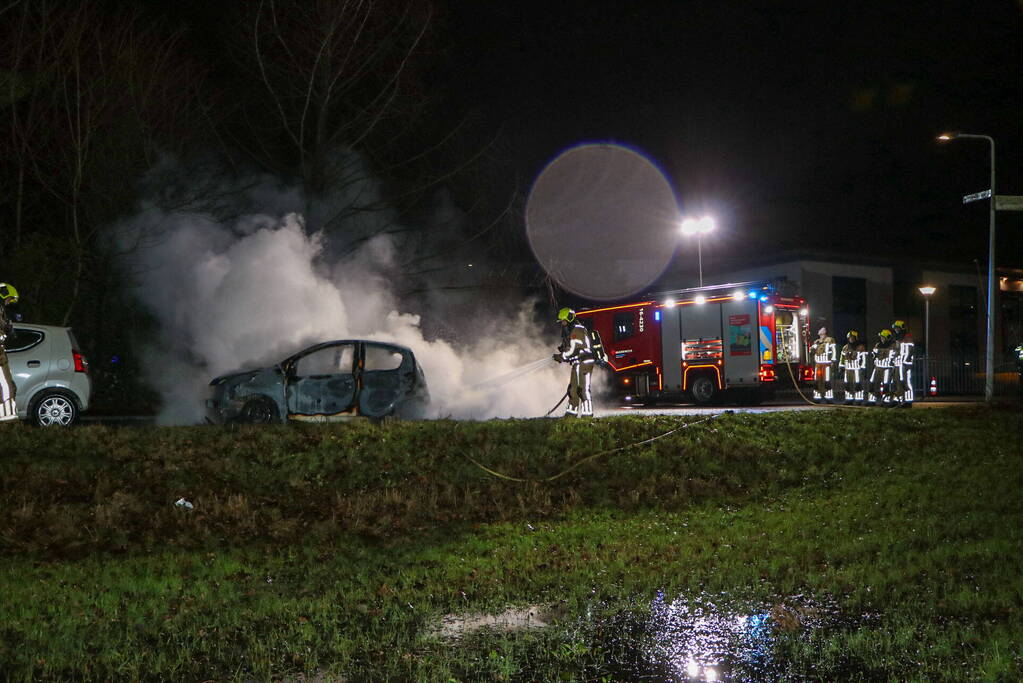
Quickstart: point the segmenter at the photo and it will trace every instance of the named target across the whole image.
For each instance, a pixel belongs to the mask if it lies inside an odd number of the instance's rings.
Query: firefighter
[[[0,422],[17,420],[17,411],[15,399],[16,389],[10,369],[4,343],[13,332],[12,323],[7,314],[6,307],[17,302],[19,297],[16,288],[6,283],[0,283]]]
[[[863,383],[867,353],[865,346],[859,338],[859,333],[855,330],[850,330],[847,334],[847,342],[843,347],[839,356],[840,376],[842,380],[844,403],[849,404],[855,403],[862,404],[864,397],[864,388]]]
[[[553,356],[556,361],[571,363],[571,370],[568,391],[569,406],[566,410],[565,416],[592,417],[593,413],[591,394],[591,375],[596,359],[592,346],[589,331],[577,320],[575,312],[569,308],[561,308],[556,319],[562,328],[562,342]]]
[[[891,405],[891,391],[892,371],[895,342],[893,332],[889,329],[884,329],[879,332],[871,352],[872,362],[872,368],[869,381],[869,392],[867,398],[867,404],[872,406],[879,405]]]
[[[893,388],[892,395],[893,405],[900,407],[911,407],[915,398],[912,380],[914,357],[914,344],[913,339],[904,321],[896,319],[891,326],[895,342],[894,349],[892,379]]]
[[[818,332],[818,337],[811,346],[810,350],[814,357],[816,383],[813,395],[814,400],[819,403],[832,402],[834,398],[832,381],[834,372],[834,367],[837,357],[835,340],[827,334],[827,327],[821,327]]]

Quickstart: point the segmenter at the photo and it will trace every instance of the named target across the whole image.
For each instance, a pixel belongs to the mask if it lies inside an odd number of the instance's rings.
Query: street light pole
[[[946,141],[958,138],[975,139],[983,139],[988,141],[990,146],[990,191],[988,271],[986,326],[985,401],[990,403],[993,399],[994,387],[994,328],[995,308],[994,304],[996,296],[994,288],[995,284],[995,238],[996,232],[995,225],[996,203],[995,140],[990,136],[986,135],[962,133],[952,133],[939,136],[939,140]]]
[[[703,286],[702,265],[702,232],[697,234],[698,246],[698,251],[699,285],[702,289]]]
[[[697,237],[698,247],[699,281],[701,289],[703,287],[702,264],[702,235],[712,231],[716,226],[714,219],[709,216],[705,216],[699,219],[691,218],[684,218],[681,223],[681,231],[684,235],[689,236],[695,235]]]
[[[925,343],[924,366],[924,395],[928,395],[928,389],[930,385],[929,362],[930,355],[929,334],[929,304],[930,298],[937,289],[932,286],[924,286],[917,289],[925,296]]]

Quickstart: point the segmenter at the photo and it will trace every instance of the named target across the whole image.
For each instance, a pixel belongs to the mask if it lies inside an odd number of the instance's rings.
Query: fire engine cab
[[[772,393],[776,381],[791,376],[805,382],[812,380],[814,370],[808,359],[808,310],[803,297],[779,295],[771,283],[747,282],[668,291],[648,300],[577,312],[580,322],[599,333],[607,353],[615,393],[635,402],[683,401],[689,398],[701,405],[724,399],[740,402],[758,402]]]

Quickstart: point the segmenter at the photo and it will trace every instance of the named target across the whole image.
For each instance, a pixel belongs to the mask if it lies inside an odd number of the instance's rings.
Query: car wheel
[[[242,407],[239,413],[238,420],[241,422],[251,424],[270,424],[278,421],[278,413],[276,405],[269,399],[265,397],[255,397],[248,400]]]
[[[77,402],[73,397],[64,392],[48,392],[35,400],[30,416],[31,421],[38,426],[45,427],[57,426],[62,427],[68,427],[75,423],[79,414]]]
[[[713,401],[717,394],[717,386],[708,376],[704,375],[694,379],[690,387],[690,392],[695,403],[699,405],[708,405]]]

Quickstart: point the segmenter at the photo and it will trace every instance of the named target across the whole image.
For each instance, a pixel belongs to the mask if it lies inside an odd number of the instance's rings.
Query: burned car
[[[210,382],[205,403],[207,421],[214,423],[238,422],[263,423],[294,421],[335,421],[361,416],[376,419],[392,416],[412,419],[423,417],[430,399],[424,374],[410,349],[399,345],[360,340],[340,340],[321,343],[305,349],[270,367],[221,375]]]

